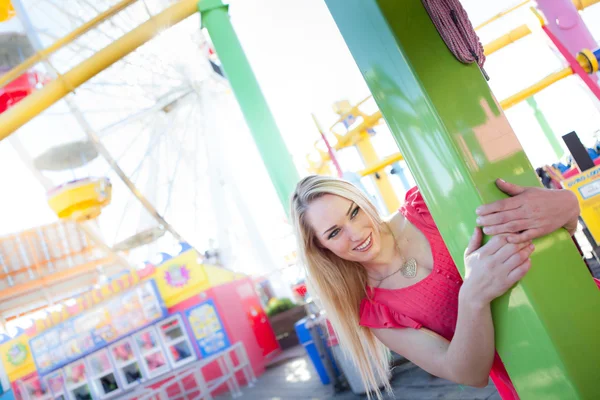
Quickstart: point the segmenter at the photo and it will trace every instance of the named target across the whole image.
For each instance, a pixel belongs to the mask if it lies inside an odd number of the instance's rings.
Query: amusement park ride
[[[25,32],[1,35],[0,138],[8,140],[47,190],[48,204],[60,221],[0,239],[0,318],[3,325],[42,310],[45,316],[0,339],[1,361],[16,396],[23,399],[136,397],[141,398],[185,398],[188,390],[210,392],[224,385],[237,396],[240,381],[250,384],[264,371],[266,361],[280,350],[249,277],[226,268],[234,263],[230,210],[237,210],[263,273],[276,283],[279,265],[236,189],[223,138],[210,132],[236,130],[234,119],[222,113],[236,99],[283,208],[287,213],[288,199],[299,176],[229,20],[227,8],[220,0],[81,2],[72,11],[45,0],[32,5],[23,0],[0,0],[0,22],[18,21]],[[487,56],[534,32],[542,32],[568,66],[503,101],[496,102],[479,67],[459,63],[446,47],[419,0],[404,1],[400,11],[393,0],[325,0],[373,95],[355,105],[343,100],[333,106],[339,118],[326,132],[314,118],[321,137],[306,160],[311,173],[339,175],[363,187],[376,188],[371,194],[383,215],[400,207],[399,193],[409,189],[408,168],[422,192],[455,260],[460,258],[472,227],[472,211],[479,204],[501,198],[490,182],[499,177],[530,185],[540,184],[502,112],[567,76],[576,75],[599,101],[600,91],[596,79],[600,56],[596,44],[566,37],[565,30],[585,39],[583,22],[571,14],[568,27],[552,14],[560,3],[576,13],[598,1],[538,1],[537,26],[521,26],[484,46]],[[546,393],[583,400],[596,391],[597,383],[589,371],[598,371],[600,352],[589,348],[600,333],[600,322],[591,311],[600,306],[595,289],[586,284],[578,255],[564,232],[558,232],[538,244],[533,264],[548,264],[494,304],[498,350],[522,398],[543,398]],[[208,242],[203,224],[216,224],[220,266],[203,265],[201,248]],[[400,148],[380,157],[371,140],[386,126]],[[162,254],[162,261],[135,268],[129,260],[134,256],[147,257],[167,246],[179,245],[177,254]],[[356,149],[364,166],[356,171],[347,171],[337,157],[348,148]],[[76,132],[50,144],[42,142],[42,130]],[[194,68],[177,61],[199,51],[205,63]],[[171,31],[193,33],[177,53]],[[552,132],[544,131],[558,158],[563,152]],[[355,28],[366,16],[376,22],[359,33]],[[208,41],[190,17],[199,12]],[[459,198],[463,204],[450,214],[444,206]],[[572,316],[567,331],[558,315]],[[557,265],[574,270],[566,280]],[[200,211],[202,206],[212,210],[213,221]],[[43,23],[52,15],[54,31]],[[555,371],[543,372],[546,365],[559,365]],[[204,199],[200,188],[211,194],[212,201]],[[502,17],[504,13],[483,23],[478,29]],[[165,51],[168,62],[155,57]],[[509,11],[531,4],[524,1]],[[57,114],[69,117],[56,123]],[[291,291],[280,285],[280,294]],[[573,331],[580,339],[573,344]],[[589,197],[581,201],[591,207]]]

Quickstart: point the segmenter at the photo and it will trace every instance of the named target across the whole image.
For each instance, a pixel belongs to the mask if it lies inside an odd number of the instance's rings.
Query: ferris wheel
[[[256,237],[257,227],[245,214],[227,156],[227,146],[239,135],[249,135],[241,114],[208,41],[199,27],[199,17],[193,16],[175,26],[161,32],[153,39],[76,89],[67,97],[40,114],[11,137],[13,144],[48,189],[67,182],[92,177],[108,178],[112,185],[112,202],[96,220],[103,239],[113,250],[126,252],[138,262],[169,249],[194,247],[202,253],[217,250],[220,262],[227,265],[235,258],[233,248],[244,245],[248,248],[248,237]],[[117,1],[103,0],[11,0],[18,15],[15,32],[24,44],[12,57],[24,59],[33,52],[47,47],[100,14],[117,9],[117,13],[33,67],[31,71],[51,79],[61,79],[65,72],[169,6],[171,2],[164,0]],[[231,229],[242,218],[246,229]],[[272,219],[280,222],[285,216],[275,213]]]

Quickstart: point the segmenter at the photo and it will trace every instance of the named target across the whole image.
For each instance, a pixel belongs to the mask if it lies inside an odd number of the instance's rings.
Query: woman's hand
[[[562,227],[566,228],[572,236],[576,231],[579,213],[579,206],[578,201],[574,193],[564,189],[554,190],[536,187],[522,187],[499,179],[495,182],[499,189],[511,197],[478,207],[476,211],[478,215],[477,224],[483,228],[483,232],[488,235],[494,235],[507,233],[512,234],[506,239],[512,243],[524,243],[548,234]]]
[[[530,268],[531,264],[530,256],[534,249],[533,243],[529,242],[515,244],[507,242],[507,235],[496,235],[485,245],[481,246],[483,235],[480,228],[476,228],[474,233],[465,252],[465,280],[460,293],[462,298],[477,305],[484,306],[503,294],[525,275]]]

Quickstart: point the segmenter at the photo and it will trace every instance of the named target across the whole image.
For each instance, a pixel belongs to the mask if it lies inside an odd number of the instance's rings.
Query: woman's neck
[[[384,277],[398,268],[397,262],[400,256],[396,243],[396,239],[391,230],[393,227],[385,223],[385,231],[382,230],[381,235],[381,249],[378,256],[374,259],[368,262],[361,264],[366,268],[368,275],[377,278]]]

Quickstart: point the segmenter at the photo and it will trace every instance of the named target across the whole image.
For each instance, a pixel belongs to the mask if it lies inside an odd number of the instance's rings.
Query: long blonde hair
[[[372,390],[379,400],[382,395],[379,387],[383,385],[387,391],[391,392],[388,375],[390,366],[390,351],[374,335],[370,329],[359,325],[359,305],[366,294],[367,276],[365,268],[359,263],[343,259],[317,244],[317,239],[306,217],[306,213],[312,201],[326,194],[336,195],[351,200],[370,217],[376,229],[385,230],[385,224],[372,203],[365,194],[349,182],[333,177],[311,175],[301,180],[297,185],[291,200],[291,212],[300,258],[307,270],[307,279],[310,292],[324,308],[343,349],[359,370],[369,397]]]

